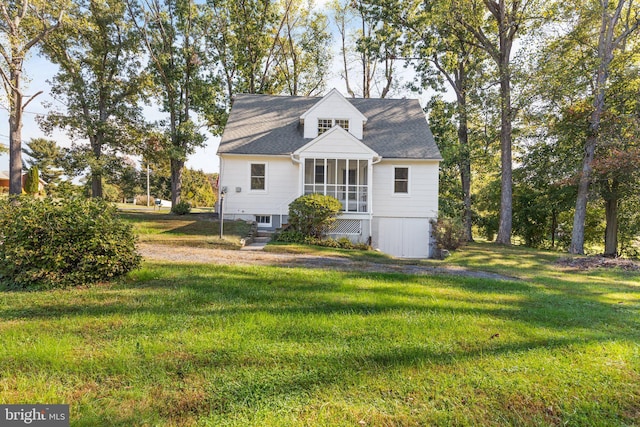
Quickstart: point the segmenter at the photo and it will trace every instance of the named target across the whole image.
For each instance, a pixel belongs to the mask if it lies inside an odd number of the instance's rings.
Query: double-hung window
[[[409,167],[394,167],[394,194],[409,194]]]
[[[250,163],[250,189],[253,191],[266,191],[266,163]]]

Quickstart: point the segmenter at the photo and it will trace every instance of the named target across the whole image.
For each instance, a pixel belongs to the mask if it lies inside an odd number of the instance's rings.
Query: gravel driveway
[[[434,275],[451,275],[499,280],[519,280],[519,279],[488,272],[469,270],[462,267],[450,266],[435,267],[418,265],[404,264],[396,265],[362,261],[355,261],[345,258],[330,256],[322,256],[303,254],[286,254],[257,251],[244,251],[170,246],[145,243],[139,243],[138,248],[140,253],[146,260],[233,265],[269,265],[285,267],[325,268],[339,270],[374,272]]]

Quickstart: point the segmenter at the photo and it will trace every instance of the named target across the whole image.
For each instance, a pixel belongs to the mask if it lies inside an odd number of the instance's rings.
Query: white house
[[[429,221],[438,217],[438,172],[441,156],[418,101],[403,99],[347,99],[334,89],[322,98],[255,95],[236,95],[218,152],[221,159],[219,189],[225,192],[223,210],[225,219],[255,220],[260,228],[273,229],[287,223],[288,205],[302,194],[317,193],[332,195],[342,202],[343,209],[332,235],[349,237],[353,241],[366,242],[386,253],[399,257],[421,258],[430,256],[433,245]]]

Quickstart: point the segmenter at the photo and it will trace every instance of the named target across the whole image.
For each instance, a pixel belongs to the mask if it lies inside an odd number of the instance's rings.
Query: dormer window
[[[318,135],[320,135],[329,130],[333,127],[333,120],[331,119],[318,119]]]
[[[349,120],[343,119],[337,119],[334,122],[336,123],[334,124],[341,127],[348,132],[349,130]]]
[[[341,127],[348,132],[349,130],[349,119],[318,119],[318,136],[329,130],[334,126],[337,125]]]

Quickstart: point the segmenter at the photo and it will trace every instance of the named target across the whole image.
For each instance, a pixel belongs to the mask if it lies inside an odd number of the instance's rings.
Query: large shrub
[[[335,223],[337,215],[342,207],[340,201],[333,197],[319,194],[310,194],[299,197],[289,205],[289,222],[292,230],[301,233],[306,237],[321,238],[328,232],[331,226]]]
[[[464,226],[461,220],[457,218],[439,217],[437,221],[431,221],[433,233],[436,239],[438,249],[455,250],[466,243],[464,228]]]
[[[49,198],[39,199],[21,197],[0,200],[0,286],[9,289],[43,289],[83,285],[110,280],[126,273],[139,266],[141,258],[136,252],[134,235],[130,226],[118,216],[115,207],[101,200],[70,199],[57,202]]]

